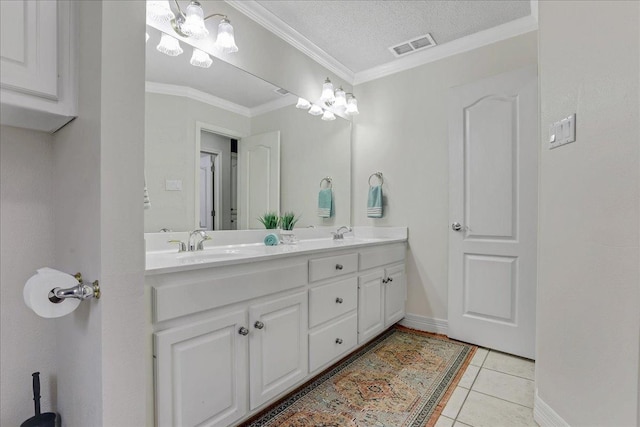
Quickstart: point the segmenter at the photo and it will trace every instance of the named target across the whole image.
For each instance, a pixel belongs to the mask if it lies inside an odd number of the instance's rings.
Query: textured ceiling
[[[432,34],[438,45],[526,16],[530,14],[530,0],[470,0],[396,1],[319,1],[301,0],[297,1],[259,0],[258,3],[355,73],[360,72],[392,61],[396,58],[387,48],[428,33]]]
[[[176,57],[171,57],[157,51],[156,47],[160,39],[160,34],[157,30],[147,27],[150,38],[146,45],[146,80],[148,81],[189,87],[215,96],[248,108],[253,108],[275,100],[281,99],[282,96],[273,92],[277,87],[263,80],[220,60],[213,58],[213,65],[207,69],[193,66],[189,63],[192,53],[192,48],[181,42],[184,52]]]

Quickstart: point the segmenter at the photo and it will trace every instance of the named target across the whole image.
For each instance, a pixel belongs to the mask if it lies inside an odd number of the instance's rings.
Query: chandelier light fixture
[[[322,115],[322,120],[330,121],[335,119],[335,112],[342,113],[349,115],[355,115],[359,114],[356,96],[352,93],[346,93],[341,86],[336,90],[328,77],[322,85],[322,91],[318,103],[313,103],[303,98],[299,98],[295,108],[308,110],[308,113],[315,116]]]
[[[175,33],[184,38],[203,39],[209,36],[209,31],[206,27],[205,21],[213,17],[221,17],[214,46],[219,53],[233,53],[238,51],[235,41],[233,28],[227,15],[216,13],[205,16],[201,4],[197,1],[191,0],[183,12],[178,0],[174,0],[176,12],[171,7],[169,0],[147,0],[147,21],[159,24],[170,23]],[[179,40],[163,32],[160,42],[157,46],[157,50],[170,56],[176,56],[183,53]],[[213,61],[208,53],[194,47],[190,63],[195,66],[206,68],[210,67]]]

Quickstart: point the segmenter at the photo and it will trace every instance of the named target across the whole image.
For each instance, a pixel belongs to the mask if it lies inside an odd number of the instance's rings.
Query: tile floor
[[[538,426],[533,417],[534,383],[534,363],[531,361],[484,348],[479,348],[437,421],[434,427],[519,427]]]

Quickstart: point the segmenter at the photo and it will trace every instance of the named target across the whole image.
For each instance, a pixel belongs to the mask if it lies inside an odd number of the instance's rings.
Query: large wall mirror
[[[256,219],[266,211],[292,211],[300,215],[298,227],[348,224],[350,220],[351,122],[339,117],[332,121],[326,121],[294,107],[298,96],[216,58],[209,69],[190,65],[191,48],[183,44],[184,54],[170,57],[156,50],[161,33],[148,27],[149,38],[146,49],[145,180],[151,205],[145,211],[145,232],[158,232],[162,230],[185,231],[201,228],[212,230],[263,228]],[[318,213],[318,195],[322,179],[330,176],[333,190],[334,214],[329,218],[319,218]]]

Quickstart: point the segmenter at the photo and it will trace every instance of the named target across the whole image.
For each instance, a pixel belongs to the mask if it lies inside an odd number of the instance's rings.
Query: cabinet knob
[[[265,325],[264,324],[264,323],[260,321],[256,321],[254,324],[254,327],[257,329],[263,329]]]
[[[340,338],[336,338],[335,342],[338,344],[342,344],[343,342],[344,341]]]
[[[386,279],[382,279],[382,283],[385,284],[389,281]]]
[[[337,270],[341,270],[343,269],[343,265],[341,264],[336,264],[335,269]]]
[[[339,297],[337,297],[335,301],[336,303],[341,304],[343,303],[343,299]]]
[[[387,280],[387,282],[392,282],[393,280],[390,276]]]
[[[249,334],[249,330],[245,327],[241,327],[238,331],[239,334],[245,336]]]

